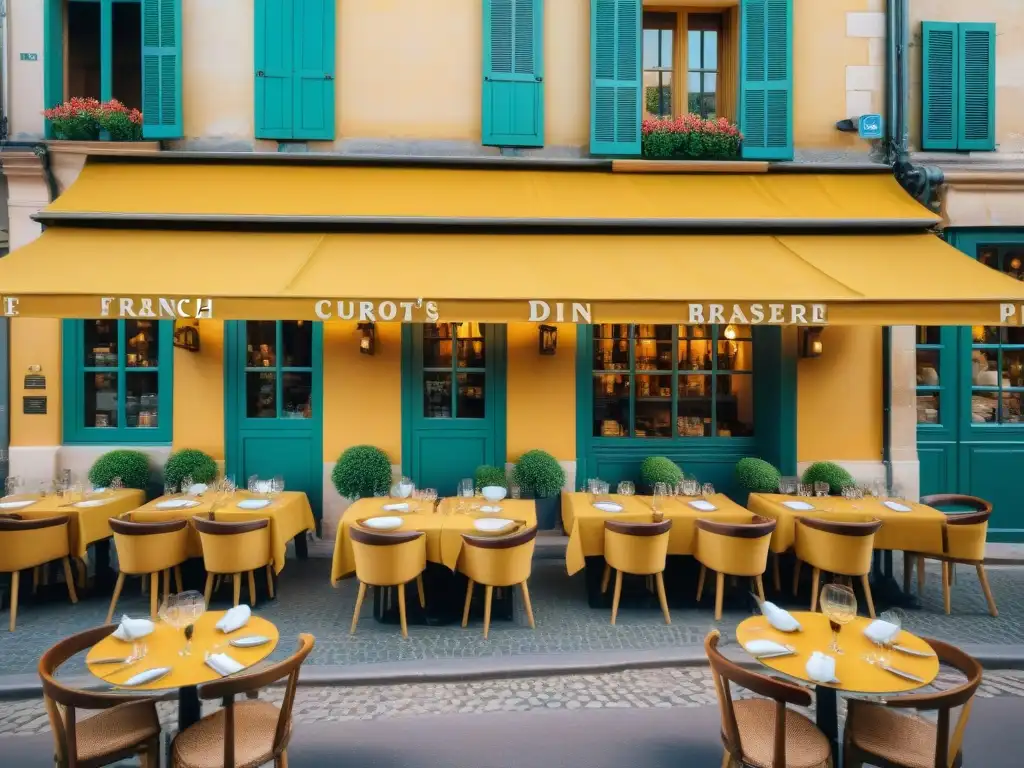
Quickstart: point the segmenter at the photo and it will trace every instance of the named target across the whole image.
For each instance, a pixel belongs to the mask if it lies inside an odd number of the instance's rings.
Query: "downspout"
[[[0,482],[5,484],[0,487],[6,491],[6,481],[9,476],[10,424],[10,378],[9,319],[5,316],[0,323]],[[2,55],[0,62],[0,92],[2,116],[0,127],[0,141],[6,140],[9,128],[9,67],[10,45],[8,5],[6,0],[0,0],[0,48]],[[8,205],[8,201],[4,200],[4,205]],[[8,238],[10,226],[8,222]]]

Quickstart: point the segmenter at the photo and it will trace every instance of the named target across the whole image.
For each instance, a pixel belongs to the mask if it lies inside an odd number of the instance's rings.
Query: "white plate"
[[[622,512],[624,508],[622,505],[615,502],[594,502],[593,506],[603,512],[612,513]]]
[[[490,514],[499,513],[502,511],[502,507],[498,505],[482,505],[479,509],[480,513]]]
[[[912,511],[910,507],[900,503],[892,501],[886,501],[882,503],[888,508],[894,511],[901,512],[908,512]]]
[[[367,519],[362,522],[363,526],[376,530],[382,530],[386,531],[393,530],[400,528],[402,524],[402,518],[395,516],[381,516]]]
[[[159,502],[154,506],[158,509],[181,509],[192,508],[200,505],[200,502],[194,500],[184,499],[170,499]]]
[[[398,503],[391,503],[383,505],[382,508],[383,511],[398,511],[405,512],[409,510],[410,506],[408,502],[402,502]]]
[[[486,518],[482,519],[477,519],[472,522],[475,529],[484,532],[497,532],[509,527],[514,524],[513,520],[498,518]]]
[[[247,499],[238,502],[237,507],[241,509],[250,510],[256,510],[264,508],[270,505],[271,501],[264,499]]]
[[[815,509],[813,505],[803,501],[783,501],[782,505],[794,510],[806,511]]]
[[[187,489],[188,494],[197,496],[203,494],[208,490],[208,485],[200,483],[195,483]]]
[[[231,646],[242,648],[256,647],[270,642],[270,639],[266,637],[258,635],[252,635],[238,638],[228,641]]]
[[[100,506],[109,503],[110,499],[93,499],[91,500],[86,500],[75,503],[75,507],[87,508],[92,507]]]
[[[0,502],[0,509],[21,509],[33,504],[36,503],[36,500],[20,500],[14,501]]]
[[[717,509],[717,507],[708,501],[702,500],[696,500],[688,502],[688,504],[695,509],[702,511],[713,511]]]

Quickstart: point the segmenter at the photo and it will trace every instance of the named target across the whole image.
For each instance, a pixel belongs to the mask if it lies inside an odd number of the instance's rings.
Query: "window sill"
[[[115,155],[158,152],[162,149],[159,141],[111,141],[95,140],[83,141],[47,139],[45,143],[50,153],[62,154],[105,155],[103,154]]]
[[[643,159],[612,160],[612,171],[620,173],[727,173],[767,173],[770,165],[767,161],[723,160],[665,160]]]

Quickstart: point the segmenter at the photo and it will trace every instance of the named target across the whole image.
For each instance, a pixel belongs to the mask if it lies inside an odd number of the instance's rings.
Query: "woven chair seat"
[[[775,703],[768,699],[748,699],[734,702],[733,706],[742,744],[744,763],[757,768],[772,768],[774,739]],[[831,752],[828,740],[809,718],[787,707],[786,712],[786,768],[823,768],[829,764]]]
[[[936,725],[919,717],[900,713],[884,706],[861,701],[850,701],[850,708],[857,708],[848,737],[856,747],[883,758],[892,763],[907,768],[934,768],[937,733]]]
[[[234,704],[236,745],[235,758],[237,768],[255,768],[274,760],[274,735],[281,712],[275,705],[260,700],[248,700]],[[175,768],[222,768],[224,761],[225,714],[221,708],[178,735],[174,742],[172,763]]]
[[[84,762],[119,753],[135,745],[142,743],[157,736],[160,732],[159,718],[154,703],[149,701],[126,703],[110,708],[77,722],[75,730],[78,750],[78,761]]]

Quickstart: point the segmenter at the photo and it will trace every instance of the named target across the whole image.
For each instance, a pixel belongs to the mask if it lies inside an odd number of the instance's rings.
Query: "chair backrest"
[[[927,693],[915,694],[885,699],[888,707],[913,709],[920,711],[938,711],[935,768],[952,768],[960,751],[974,696],[982,680],[983,672],[981,665],[978,661],[958,648],[942,641],[929,638],[923,638],[935,651],[941,663],[955,668],[966,677],[966,681],[960,685],[946,690]],[[951,709],[962,708],[954,729],[950,734]]]
[[[738,576],[760,576],[766,569],[771,536],[777,524],[776,520],[755,515],[750,523],[732,523],[700,518],[696,521],[697,534],[695,548],[695,557],[703,565],[717,572]]]
[[[943,553],[948,557],[958,560],[980,563],[984,561],[988,527],[992,512],[990,508],[975,512],[947,514],[943,531]]]
[[[712,672],[721,713],[722,730],[728,751],[737,761],[742,758],[742,741],[734,710],[730,682],[775,701],[773,756],[772,765],[781,767],[788,765],[786,756],[785,711],[787,704],[804,707],[811,705],[811,695],[807,690],[790,683],[745,669],[725,658],[718,649],[720,634],[714,629],[705,638],[705,650]]]
[[[381,586],[393,586],[407,583],[421,573],[426,567],[426,543],[423,531],[382,532],[366,529],[357,524],[349,527],[349,535],[352,545],[358,580],[368,585]]]
[[[69,517],[65,515],[44,518],[30,519],[0,518],[0,572],[14,572],[40,565],[69,555],[69,541],[67,531]]]
[[[796,523],[795,551],[798,559],[822,570],[846,576],[859,576],[869,573],[872,560],[874,535],[882,525],[878,519],[869,518],[862,522],[856,522],[804,517],[799,517]]]
[[[198,531],[202,545],[204,564],[208,572],[222,574],[237,573],[255,570],[268,564],[271,559],[269,522],[267,518],[243,522],[230,522],[216,521],[197,515],[192,518],[192,525]]]
[[[920,503],[924,505],[936,508],[949,507],[966,507],[977,512],[985,512],[992,513],[993,507],[991,503],[979,497],[960,494],[934,494],[921,497]]]
[[[462,535],[464,545],[459,565],[460,569],[476,583],[498,587],[506,587],[525,582],[530,576],[538,528],[534,526],[524,530],[505,535],[493,536]]]
[[[647,575],[663,572],[665,566],[672,520],[666,519],[660,522],[644,523],[609,520],[605,522],[604,553],[605,560],[613,568],[628,574]]]
[[[282,702],[274,735],[273,750],[276,755],[285,748],[291,735],[292,710],[301,666],[313,648],[316,641],[311,634],[299,634],[297,651],[286,659],[262,670],[234,676],[206,684],[200,688],[200,697],[204,699],[225,699],[224,711],[225,719],[223,744],[224,748],[224,768],[235,768],[235,749],[236,743],[234,709],[234,696],[241,694],[257,691],[287,677],[284,697]]]
[[[93,692],[70,688],[55,679],[56,670],[71,657],[90,648],[116,630],[115,624],[95,628],[73,635],[58,642],[43,653],[38,665],[38,674],[42,683],[44,703],[53,734],[58,764],[67,764],[70,755],[77,755],[76,730],[76,708],[91,711],[104,709],[128,702],[144,700],[148,696],[137,696],[118,693]]]
[[[110,518],[109,523],[113,534],[120,572],[128,574],[142,574],[160,571],[182,563],[188,558],[188,520],[182,519],[160,522],[136,522],[119,518]]]

